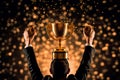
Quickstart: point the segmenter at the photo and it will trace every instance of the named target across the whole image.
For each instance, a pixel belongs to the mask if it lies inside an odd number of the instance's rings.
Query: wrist
[[[26,41],[25,39],[25,48],[31,46],[30,41],[28,38]]]
[[[29,47],[33,47],[32,46],[30,43],[29,45],[25,45],[25,48]]]
[[[86,44],[84,45],[89,46],[93,46],[92,42],[93,44],[93,39],[89,39],[89,37],[86,41]]]
[[[90,44],[86,43],[85,46],[89,46],[93,47],[93,44]]]

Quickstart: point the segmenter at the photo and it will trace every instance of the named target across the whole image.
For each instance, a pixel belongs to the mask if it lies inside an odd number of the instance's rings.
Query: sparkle
[[[96,32],[96,35],[93,44],[96,50],[95,56],[91,65],[92,69],[90,73],[88,75],[88,79],[93,80],[99,80],[97,79],[104,80],[118,80],[119,76],[120,70],[118,66],[120,66],[119,60],[120,54],[120,41],[119,43],[120,28],[119,19],[118,21],[120,10],[118,9],[119,7],[119,0],[118,1],[106,0],[99,1],[81,0],[69,0],[71,1],[63,0],[50,0],[52,1],[44,0],[32,0],[25,2],[27,1],[21,0],[12,0],[10,1],[1,1],[0,6],[1,11],[0,14],[0,27],[0,40],[1,44],[0,53],[0,63],[2,67],[0,74],[5,74],[5,76],[2,76],[1,80],[6,80],[10,78],[10,77],[14,78],[18,80],[28,80],[30,79],[30,75],[28,67],[28,64],[24,52],[23,54],[24,42],[23,33],[24,29],[28,26],[34,26],[36,29],[38,34],[35,38],[32,45],[35,51],[35,54],[37,62],[43,74],[44,75],[48,75],[50,74],[49,70],[52,59],[51,55],[52,51],[55,47],[57,47],[58,42],[53,40],[48,37],[46,30],[46,26],[49,22],[60,21],[69,22],[73,22],[75,26],[75,28],[74,32],[71,37],[67,40],[62,41],[62,46],[63,46],[68,50],[69,56],[69,61],[71,70],[70,74],[74,74],[76,71],[81,61],[85,46],[85,39],[82,34],[83,34],[83,30],[84,24],[91,24],[94,28]]]

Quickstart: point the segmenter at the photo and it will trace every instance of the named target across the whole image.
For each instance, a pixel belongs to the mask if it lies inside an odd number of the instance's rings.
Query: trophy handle
[[[69,24],[70,23],[66,23],[60,22],[62,23],[57,23],[57,25],[54,23],[48,23],[48,26],[47,24],[46,29],[48,36],[55,40],[58,40],[59,42],[59,46],[60,50],[62,47],[61,46],[61,42],[62,40],[66,40],[66,39],[70,38],[70,37],[72,34],[74,30],[74,24],[73,23]]]

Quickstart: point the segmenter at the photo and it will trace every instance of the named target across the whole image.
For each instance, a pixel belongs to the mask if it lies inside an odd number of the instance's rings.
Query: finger
[[[34,36],[38,35],[37,34],[37,32],[35,30]]]
[[[83,35],[86,36],[84,27],[83,30]]]
[[[95,36],[95,31],[93,29],[91,33],[91,38],[93,39]]]
[[[27,31],[24,31],[23,35],[25,40],[28,40],[29,39],[29,35]]]

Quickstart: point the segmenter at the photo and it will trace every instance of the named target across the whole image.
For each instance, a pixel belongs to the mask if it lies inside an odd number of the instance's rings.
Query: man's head
[[[66,77],[70,70],[69,68],[69,64],[67,60],[68,59],[54,59],[51,64],[51,66],[50,71],[54,78],[59,78]]]

